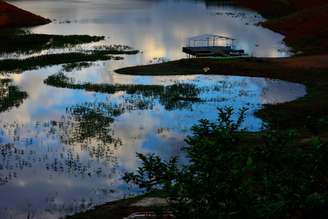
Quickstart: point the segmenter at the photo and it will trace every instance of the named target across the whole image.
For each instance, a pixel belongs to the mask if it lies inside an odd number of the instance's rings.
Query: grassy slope
[[[314,7],[320,6],[324,4],[328,4],[326,0],[311,0],[313,1],[305,0],[264,0],[266,1],[260,0],[233,0],[236,2],[241,5],[251,8],[259,12],[265,16],[266,17],[270,18],[274,18],[289,15],[294,12],[305,9],[308,9]]]
[[[294,9],[288,0],[238,0],[233,0],[237,3],[244,6],[260,12],[262,15],[269,18],[282,16],[290,14]]]
[[[296,50],[300,50],[306,54],[323,54],[327,53],[328,49],[328,3],[321,6],[316,7],[303,10],[294,13],[290,15],[275,19],[267,21],[263,25],[277,32],[279,32],[286,36],[285,41],[286,43]]]
[[[33,26],[46,24],[51,22],[50,20],[21,9],[16,7],[1,0],[0,1],[0,29],[2,28],[23,27]]]

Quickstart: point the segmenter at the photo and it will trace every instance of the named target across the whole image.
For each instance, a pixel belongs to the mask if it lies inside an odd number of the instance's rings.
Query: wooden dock
[[[182,51],[187,54],[191,56],[199,57],[214,56],[220,56],[224,57],[231,56],[242,56],[246,55],[244,50],[240,50],[236,49],[234,43],[235,39],[223,36],[218,35],[204,34],[206,35],[202,35],[194,37],[189,38],[188,41],[187,46],[183,47]]]

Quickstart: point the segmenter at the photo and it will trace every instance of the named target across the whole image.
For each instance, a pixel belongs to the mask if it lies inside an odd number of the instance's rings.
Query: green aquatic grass
[[[0,60],[0,71],[22,71],[35,69],[47,66],[62,64],[69,64],[81,62],[89,62],[109,60],[120,60],[124,58],[116,55],[131,55],[136,54],[140,51],[136,50],[130,50],[126,51],[124,50],[120,51],[110,50],[88,50],[90,51],[75,52],[55,54],[50,54],[28,57],[30,58],[18,59],[8,59]],[[72,70],[72,65],[66,68]],[[78,67],[78,64],[75,66]]]
[[[19,90],[19,88],[18,87],[11,84],[13,82],[9,79],[0,79],[0,112],[3,112],[8,110],[14,107],[17,107],[23,103],[24,99],[26,99],[28,96],[26,92]]]
[[[97,46],[89,50],[78,50],[69,52],[53,54],[49,53],[44,55],[35,55],[31,57],[21,59],[12,58],[0,60],[0,71],[19,71],[30,70],[51,65],[63,64],[67,64],[66,69],[71,72],[74,68],[85,67],[85,62],[91,62],[103,60],[118,59],[123,59],[120,57],[111,55],[133,55],[139,53],[139,51],[125,45],[103,45],[101,46]],[[53,49],[68,49],[73,48],[78,45],[89,43],[102,41],[106,38],[103,36],[75,35],[65,35],[33,34],[23,30],[16,29],[12,30],[8,30],[0,32],[0,55],[15,53],[19,55],[30,55],[41,51]],[[72,64],[79,62],[81,64]]]
[[[111,125],[114,121],[114,117],[121,115],[125,110],[119,106],[103,103],[85,103],[71,106],[66,109],[67,114],[70,118],[68,119],[72,122],[72,126],[67,127],[73,127],[69,133],[68,138],[70,143],[73,142],[84,143],[91,139],[96,139],[100,141],[105,148],[109,144],[118,144],[119,140],[113,137]]]
[[[113,84],[102,84],[80,83],[76,83],[73,79],[68,77],[64,73],[59,73],[50,76],[43,82],[48,85],[61,88],[80,89],[88,91],[98,92],[105,93],[113,94],[120,91],[125,92],[131,95],[141,95],[144,97],[155,99],[159,99],[160,103],[165,106],[166,110],[173,110],[173,109],[190,107],[192,103],[202,101],[199,97],[201,90],[192,84],[175,84],[166,86],[160,85],[155,85]],[[137,108],[143,107],[142,104],[150,104],[149,101],[144,101],[140,102],[136,101],[138,104]]]
[[[110,52],[112,54],[120,54],[133,55],[139,53],[139,50],[136,50],[129,46],[125,45],[118,44],[115,44],[111,45],[105,45],[97,46],[96,45],[95,50],[104,50]]]
[[[75,63],[71,63],[65,64],[63,66],[63,70],[66,72],[71,72],[75,70],[81,70],[85,68],[88,68],[92,66],[92,62],[73,62]]]
[[[77,52],[57,54],[50,54],[31,57],[23,59],[10,59],[0,60],[0,71],[22,71],[35,69],[48,66],[62,64],[80,62],[89,62],[105,60],[118,59],[124,59],[121,57],[111,55],[111,52],[105,51],[91,51],[87,53],[85,52]]]
[[[13,32],[6,31],[0,35],[0,54],[7,53],[29,54],[39,52],[43,50],[51,49],[70,48],[79,45],[88,43],[97,42],[104,40],[106,38],[103,36],[75,35],[61,35],[39,34],[32,34],[21,31],[11,31]]]

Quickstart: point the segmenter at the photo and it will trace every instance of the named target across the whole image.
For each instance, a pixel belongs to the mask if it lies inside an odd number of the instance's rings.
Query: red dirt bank
[[[50,20],[34,14],[24,10],[5,2],[1,0],[0,1],[0,29],[4,28],[25,27],[35,26],[40,25],[47,24],[51,22]]]
[[[313,7],[321,6],[325,4],[328,4],[327,0],[310,0],[312,1],[306,0],[264,0],[234,0],[235,2],[239,4],[253,9],[259,12],[265,16],[270,18],[283,16],[290,15],[291,13],[306,9],[315,8]]]
[[[296,51],[302,51],[305,55],[316,54],[327,54],[328,48],[328,0],[287,0],[283,1],[279,0],[269,0],[265,1],[261,0],[234,0],[247,7],[254,9],[270,19],[269,21],[263,23],[264,26],[282,34],[285,35],[285,42],[289,45]]]

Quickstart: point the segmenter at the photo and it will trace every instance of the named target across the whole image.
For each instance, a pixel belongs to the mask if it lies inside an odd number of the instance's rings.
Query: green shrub
[[[268,129],[261,135],[261,141],[252,145],[247,145],[243,142],[251,135],[240,128],[247,110],[242,109],[236,122],[232,120],[233,111],[230,107],[219,111],[219,120],[214,123],[200,119],[200,123],[192,128],[194,134],[186,139],[188,145],[184,149],[189,159],[188,165],[179,166],[176,158],[166,161],[153,154],[144,155],[138,154],[142,162],[136,173],[126,173],[123,178],[126,182],[134,184],[148,192],[161,191],[171,199],[171,207],[177,218],[307,218],[328,218],[328,149],[327,144],[316,138],[305,145],[300,145],[297,133],[292,130],[282,131]]]

